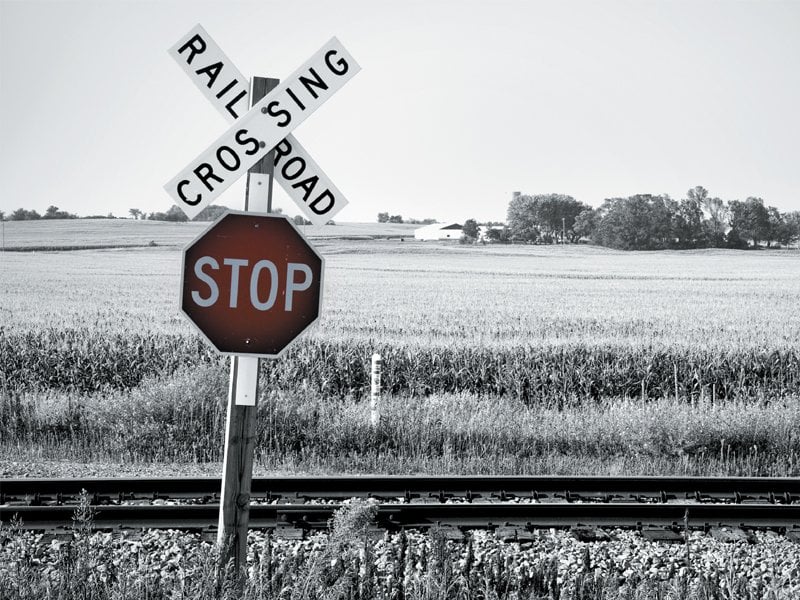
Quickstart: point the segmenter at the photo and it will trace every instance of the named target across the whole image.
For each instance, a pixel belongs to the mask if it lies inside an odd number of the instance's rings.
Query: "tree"
[[[599,220],[598,212],[591,208],[587,208],[582,211],[575,217],[575,221],[572,227],[572,236],[575,242],[576,241],[582,238],[591,238],[596,230]]]
[[[526,195],[516,195],[509,204],[507,215],[507,221],[512,239],[527,242],[534,242],[539,238],[540,234],[535,215],[535,203],[533,197]]]
[[[188,221],[188,218],[178,206],[172,205],[166,213],[162,212],[150,213],[148,216],[148,220],[179,222],[184,222]]]
[[[614,198],[606,200],[600,210],[601,218],[593,238],[600,245],[626,250],[651,250],[669,247],[674,241],[672,218],[678,204],[667,196],[655,196],[648,194],[641,194],[625,198]]]
[[[783,219],[783,223],[779,231],[777,239],[781,244],[788,246],[795,242],[800,242],[800,211],[789,212],[782,215]]]
[[[726,224],[729,216],[729,208],[719,197],[705,199],[702,205],[707,218],[704,222],[705,236],[710,246],[715,247],[721,247],[724,245]]]
[[[747,246],[747,241],[752,241],[754,246],[758,246],[760,242],[765,240],[769,234],[769,214],[761,198],[750,197],[743,201],[734,200],[729,203],[729,222],[731,229],[728,234],[729,246],[742,242]]]
[[[379,223],[385,223],[389,222],[389,217],[390,217],[388,212],[380,212],[382,213],[378,213],[377,219]]]
[[[477,222],[473,219],[469,219],[464,222],[462,229],[462,237],[466,239],[464,240],[471,243],[476,242],[480,234]]]
[[[6,220],[5,219],[5,215],[4,211],[0,210],[0,221]]]
[[[388,218],[388,222],[391,223],[403,223],[403,219],[401,215],[393,215]]]
[[[61,211],[57,206],[51,205],[46,210],[45,214],[40,218],[47,219],[66,219],[77,218],[76,215],[71,214],[65,211]]]
[[[557,240],[565,241],[564,236],[569,232],[569,241],[574,242],[579,238],[572,229],[579,214],[590,207],[585,204],[579,202],[570,196],[561,194],[546,194],[537,196],[516,195],[509,204],[508,219],[509,225],[515,238],[530,241],[544,240],[552,243]]]
[[[129,208],[129,213],[133,218],[135,220],[139,219],[144,217],[142,211],[137,208]]]
[[[778,241],[778,239],[781,234],[784,223],[783,216],[778,210],[777,208],[771,206],[767,208],[767,220],[765,238],[768,248],[771,247],[772,241]]]
[[[37,211],[33,210],[28,210],[20,208],[12,212],[8,220],[15,221],[32,220],[36,220],[41,219],[41,215]]]
[[[496,228],[489,226],[486,232],[486,237],[489,241],[497,243],[510,243],[511,237],[510,230],[505,225],[501,228]]]
[[[676,245],[681,248],[695,248],[705,246],[705,234],[703,220],[702,200],[691,197],[691,189],[689,198],[681,200],[673,217],[673,229],[676,240]]]
[[[192,220],[199,221],[213,221],[220,217],[228,210],[227,207],[219,205],[212,204],[207,206],[196,215]]]
[[[304,218],[302,215],[298,214],[293,217],[293,221],[295,225],[301,226],[306,225],[310,225],[313,223],[312,222]]]

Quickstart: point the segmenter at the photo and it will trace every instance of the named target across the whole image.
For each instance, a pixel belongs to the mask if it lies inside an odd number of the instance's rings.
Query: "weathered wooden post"
[[[231,356],[231,364],[225,435],[220,510],[218,526],[218,544],[228,552],[223,558],[224,563],[232,559],[237,570],[246,563],[247,535],[255,440],[256,419],[258,407],[258,376],[260,361],[259,357],[243,356]],[[248,171],[245,200],[245,211],[252,211],[264,207],[267,213],[271,212],[273,167],[274,152],[270,152]],[[280,80],[260,77],[254,77],[251,83],[251,105],[255,103],[277,86]]]

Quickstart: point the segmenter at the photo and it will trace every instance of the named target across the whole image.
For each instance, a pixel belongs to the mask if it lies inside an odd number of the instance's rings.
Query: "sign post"
[[[260,361],[258,357],[232,356],[230,360],[230,379],[224,441],[222,481],[217,539],[218,546],[225,554],[222,558],[225,565],[232,559],[238,574],[239,569],[247,562],[247,532],[249,520],[249,508],[255,441],[255,429],[258,406],[258,376]],[[272,166],[268,156],[248,171],[245,199],[245,212],[266,200],[266,213],[271,212],[272,190]],[[254,77],[251,83],[253,103],[264,96],[277,85],[278,81],[273,79]],[[268,180],[267,186],[263,185],[264,175]]]
[[[246,563],[247,535],[258,398],[259,357],[277,358],[301,333],[318,319],[322,297],[323,259],[286,217],[248,212],[264,208],[271,213],[273,175],[315,224],[323,224],[348,203],[291,134],[292,130],[325,101],[360,69],[335,37],[281,84],[277,79],[253,78],[249,96],[251,109],[243,114],[248,95],[245,79],[199,25],[171,48],[169,53],[233,126],[164,187],[179,207],[192,219],[242,174],[247,173],[245,212],[227,212],[183,250],[180,310],[220,352],[231,356],[218,541],[225,551],[224,562],[233,559],[237,573]]]

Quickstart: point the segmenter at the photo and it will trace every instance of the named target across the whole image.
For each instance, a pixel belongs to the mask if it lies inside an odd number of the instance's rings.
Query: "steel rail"
[[[427,528],[434,525],[451,526],[463,529],[509,527],[531,530],[538,528],[569,528],[584,525],[599,526],[682,528],[687,510],[690,527],[707,529],[720,526],[797,530],[800,525],[800,505],[763,504],[627,503],[475,503],[452,504],[429,503],[421,504],[378,503],[376,526],[390,530],[405,528]],[[113,505],[96,507],[91,523],[93,529],[118,530],[132,528],[209,530],[217,527],[219,506],[215,504],[199,505]],[[250,506],[249,526],[254,529],[299,530],[305,532],[327,528],[329,519],[342,504],[273,504]],[[24,529],[57,531],[68,530],[71,525],[75,507],[63,506],[8,506],[2,511],[4,520],[16,515]]]
[[[692,499],[698,502],[713,502],[791,504],[800,502],[800,478],[605,477],[548,476],[540,477],[504,476],[427,476],[409,477],[399,476],[357,477],[259,477],[252,480],[251,498],[279,502],[325,499],[334,500],[355,497],[371,497],[379,500],[402,499],[406,501],[431,499],[443,502],[452,498],[464,498],[467,502],[521,499],[530,499],[538,501],[661,502]],[[196,478],[100,478],[78,479],[0,479],[0,504],[52,504],[75,503],[81,490],[86,490],[93,504],[173,498],[205,503],[218,501],[221,479],[213,477]]]

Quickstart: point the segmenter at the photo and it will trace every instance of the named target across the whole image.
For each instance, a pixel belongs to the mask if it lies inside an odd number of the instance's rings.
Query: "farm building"
[[[462,233],[462,225],[455,223],[435,223],[416,229],[414,235],[415,239],[420,240],[443,240],[452,239],[456,240],[460,238]]]

